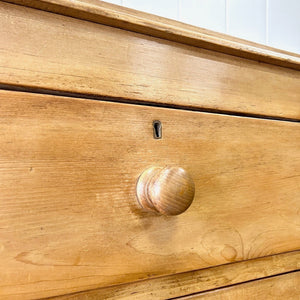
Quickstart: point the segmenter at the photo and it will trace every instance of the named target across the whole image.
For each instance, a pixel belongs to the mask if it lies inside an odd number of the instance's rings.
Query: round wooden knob
[[[179,167],[151,167],[143,172],[140,176],[137,183],[137,198],[139,203],[145,210],[158,212],[165,215],[177,215],[183,213],[191,204],[193,200],[195,192],[195,186],[193,180],[185,170]]]

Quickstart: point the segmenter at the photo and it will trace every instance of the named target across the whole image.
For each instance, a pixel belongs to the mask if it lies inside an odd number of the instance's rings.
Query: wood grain
[[[202,299],[227,300],[245,300],[249,299],[266,300],[264,299],[281,300],[283,299],[288,300],[295,300],[300,299],[300,271],[298,272],[292,273],[247,283],[214,291],[192,296],[179,298],[182,299],[192,299],[190,300]]]
[[[0,200],[0,292],[3,299],[46,297],[172,274],[300,249],[300,200],[300,136],[299,123],[256,119],[151,107],[24,93],[0,91]],[[184,214],[170,217],[141,212],[136,200],[135,191],[136,180],[143,170],[152,165],[180,165],[190,173],[195,182],[196,192],[193,204]],[[153,139],[152,120],[161,120],[164,129],[163,138],[159,140]]]
[[[81,300],[85,299],[94,300],[99,299],[116,300],[120,299],[141,300],[147,299],[152,300],[173,298],[218,288],[247,281],[275,275],[300,269],[300,251],[293,252],[260,258],[246,261],[233,263],[201,270],[178,274],[126,284],[120,285],[77,293],[70,295],[65,295],[52,298],[62,300],[66,299],[73,300]]]
[[[146,13],[96,0],[75,0],[71,1],[67,0],[7,0],[7,2],[19,4],[85,20],[107,25],[168,40],[216,51],[228,54],[269,63],[292,68],[300,70],[300,55],[258,44],[248,41],[215,32]]]
[[[1,2],[0,7],[0,85],[21,86],[28,89],[43,89],[107,97],[116,101],[147,102],[163,105],[182,107],[189,109],[223,111],[237,113],[270,116],[278,118],[300,119],[300,71],[271,65],[165,40],[115,28],[20,6]]]

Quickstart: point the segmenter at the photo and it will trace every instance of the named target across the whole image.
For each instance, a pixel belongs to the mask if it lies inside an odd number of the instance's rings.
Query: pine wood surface
[[[294,68],[299,70],[300,66],[300,55],[286,51],[259,44],[220,33],[179,22],[128,8],[96,0],[4,0],[7,2],[14,3],[43,10],[94,22],[156,37],[185,44],[212,50],[237,56],[287,67]]]
[[[252,299],[263,300],[267,299],[278,300],[296,300],[300,299],[300,271],[291,273],[264,279],[258,281],[250,282],[210,292],[192,296],[179,298],[185,300],[192,300],[203,299],[207,300],[211,299],[216,300],[245,300]]]
[[[199,269],[239,261],[296,250],[300,247],[299,199],[300,191],[300,136],[299,123],[220,115],[171,109],[6,91],[0,92],[0,132],[1,136],[0,151],[0,292],[3,299],[47,297]],[[180,166],[188,171],[195,182],[196,192],[194,202],[183,215],[169,217],[141,211],[136,201],[135,190],[136,180],[143,170],[154,165]],[[152,120],[161,120],[163,127],[163,137],[159,140],[153,139]]]
[[[100,299],[113,300],[125,299],[132,300],[145,300],[143,299],[155,300],[166,299],[183,296],[235,284],[293,271],[300,269],[300,251],[286,253],[250,260],[240,262],[232,263],[206,269],[178,274],[152,279],[109,287],[50,298],[54,300],[62,300],[66,299],[73,300],[96,300]]]
[[[300,120],[300,72],[292,69],[276,66],[205,49],[141,34],[26,7],[0,2],[0,86],[20,86],[26,89],[44,89],[59,92],[66,92],[107,97],[116,101],[153,103],[157,105],[175,106],[199,110],[227,111],[233,113],[258,115]],[[71,5],[79,1],[67,1]]]

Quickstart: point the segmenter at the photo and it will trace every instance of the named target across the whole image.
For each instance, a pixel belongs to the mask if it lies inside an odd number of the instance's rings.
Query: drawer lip
[[[193,46],[224,53],[240,57],[276,65],[300,70],[300,55],[290,52],[259,44],[242,39],[200,28],[177,21],[169,19],[108,3],[100,1],[88,0],[73,1],[63,0],[31,0],[27,1],[19,0],[4,0],[7,2],[35,8],[102,24],[152,36]]]

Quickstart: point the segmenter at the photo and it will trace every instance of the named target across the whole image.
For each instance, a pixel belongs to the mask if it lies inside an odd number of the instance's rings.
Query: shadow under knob
[[[177,215],[183,213],[191,204],[193,200],[195,192],[195,188],[194,181],[184,168],[176,167],[152,167],[145,170],[140,176],[137,183],[137,198],[139,203],[143,209],[160,213],[164,215]]]

